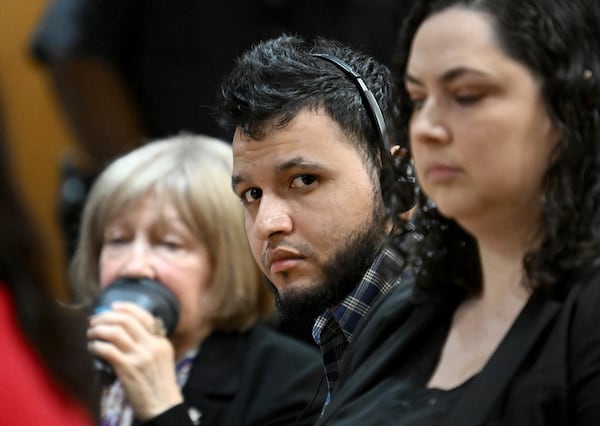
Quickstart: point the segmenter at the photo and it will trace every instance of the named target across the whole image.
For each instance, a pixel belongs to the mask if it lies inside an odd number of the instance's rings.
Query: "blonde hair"
[[[99,259],[106,225],[113,219],[142,201],[147,195],[152,194],[159,203],[166,200],[173,203],[185,224],[206,246],[210,252],[213,274],[213,283],[209,288],[207,297],[212,301],[207,317],[216,330],[242,330],[249,327],[257,321],[273,314],[274,310],[273,298],[263,280],[262,275],[251,254],[244,229],[242,205],[231,189],[232,153],[230,145],[221,140],[204,136],[180,135],[147,144],[119,158],[109,165],[97,179],[90,193],[84,209],[77,248],[70,266],[70,279],[80,303],[91,304],[98,293],[99,285]]]

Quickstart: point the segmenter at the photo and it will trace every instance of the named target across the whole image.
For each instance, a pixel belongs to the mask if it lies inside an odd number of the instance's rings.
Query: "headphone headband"
[[[357,86],[365,104],[377,128],[383,147],[389,155],[391,151],[391,145],[388,136],[384,118],[381,110],[372,92],[366,84],[362,76],[353,69],[352,67],[342,60],[332,55],[320,53],[313,53],[312,55],[332,63],[349,76],[350,76]]]
[[[312,56],[325,60],[335,65],[354,81],[362,97],[364,105],[376,126],[379,134],[380,156],[382,163],[382,172],[380,178],[381,189],[389,188],[388,192],[382,193],[388,206],[394,205],[396,199],[402,211],[391,211],[392,217],[411,208],[416,200],[415,181],[410,160],[403,156],[399,158],[392,158],[391,147],[383,115],[375,97],[364,81],[363,77],[344,61],[332,55],[321,53],[313,53]]]

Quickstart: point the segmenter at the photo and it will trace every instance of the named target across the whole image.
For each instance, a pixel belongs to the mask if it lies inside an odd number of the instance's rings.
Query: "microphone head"
[[[112,302],[121,301],[132,302],[143,308],[162,321],[168,338],[173,335],[179,320],[180,306],[176,296],[166,287],[157,281],[145,278],[120,277],[108,285],[99,295],[94,308],[94,314],[110,310]],[[102,381],[105,385],[113,382],[116,378],[112,367],[102,359],[94,359],[94,367],[100,375]]]
[[[108,285],[99,296],[94,309],[94,313],[99,313],[111,309],[111,304],[116,301],[125,301],[134,303],[145,309],[156,317],[161,319],[166,329],[166,334],[169,338],[173,333],[178,323],[180,306],[176,296],[166,287],[157,281],[145,278],[138,278],[120,277]]]

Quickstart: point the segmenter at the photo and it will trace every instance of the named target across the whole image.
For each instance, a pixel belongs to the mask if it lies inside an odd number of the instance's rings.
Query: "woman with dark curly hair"
[[[380,305],[362,331],[361,345],[349,348],[338,384],[339,391],[321,420],[322,424],[384,424],[407,425],[600,425],[600,113],[600,7],[595,0],[432,0],[419,2],[404,27],[395,68],[400,98],[400,127],[408,138],[420,191],[420,203],[411,226],[422,238],[413,255],[414,288],[399,288]]]

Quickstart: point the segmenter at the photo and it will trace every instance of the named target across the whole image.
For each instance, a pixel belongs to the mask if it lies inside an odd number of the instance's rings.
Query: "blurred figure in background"
[[[72,264],[72,281],[82,302],[92,303],[99,291],[120,278],[155,280],[173,292],[180,304],[180,319],[171,338],[156,332],[155,320],[147,311],[132,303],[114,304],[111,310],[92,316],[89,332],[91,353],[112,365],[118,380],[104,390],[101,412],[102,425],[130,425],[137,419],[147,425],[203,424],[218,425],[261,425],[314,424],[324,399],[324,392],[317,394],[323,375],[318,350],[259,324],[273,315],[273,300],[252,257],[244,231],[242,205],[231,189],[232,157],[230,144],[214,138],[182,135],[150,143],[119,158],[101,173],[93,186],[84,211],[79,242]]]
[[[85,329],[85,319],[59,305],[52,295],[44,273],[43,257],[40,248],[41,243],[34,225],[19,197],[10,168],[10,156],[0,127],[0,339],[2,346],[0,353],[0,375],[2,382],[0,393],[0,423],[8,425],[29,425],[84,426],[93,424],[95,401],[92,383],[93,373],[91,359],[86,350]]]

